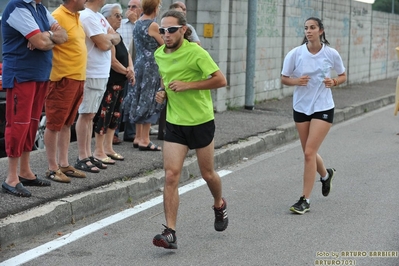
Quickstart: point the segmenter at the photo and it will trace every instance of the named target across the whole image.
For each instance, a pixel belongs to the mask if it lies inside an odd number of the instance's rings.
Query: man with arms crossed
[[[219,68],[207,52],[195,43],[190,43],[188,39],[191,32],[187,25],[184,13],[176,11],[168,11],[162,16],[160,33],[165,43],[155,53],[155,58],[158,65],[165,89],[158,92],[156,96],[157,103],[162,103],[167,97],[166,130],[163,152],[165,175],[164,194],[164,209],[166,221],[166,228],[162,234],[156,235],[153,239],[153,245],[169,249],[177,249],[176,228],[176,222],[179,203],[178,187],[184,160],[189,149],[195,149],[202,178],[206,181],[214,200],[213,208],[215,215],[214,229],[218,231],[224,231],[228,225],[228,220],[226,208],[226,202],[222,197],[222,186],[220,177],[214,169],[214,136],[215,128],[213,106],[210,89],[216,89],[226,85],[226,80]]]
[[[68,154],[70,139],[70,129],[75,120],[79,106],[82,100],[83,94],[84,83],[86,76],[86,72],[87,52],[85,42],[85,35],[79,17],[79,11],[84,10],[84,5],[87,0],[63,0],[64,3],[57,8],[52,14],[61,26],[66,29],[68,36],[68,41],[53,48],[53,67],[50,76],[50,86],[45,102],[45,108],[47,121],[44,135],[48,164],[48,170],[45,175],[50,179],[58,182],[69,183],[70,179],[68,176],[79,178],[85,178],[86,174],[69,165]]]
[[[106,164],[113,164],[116,162],[104,155],[98,155],[100,159],[96,159],[91,153],[91,142],[93,126],[93,119],[98,110],[104,94],[109,75],[111,64],[111,47],[119,43],[121,39],[119,34],[115,32],[106,19],[100,12],[101,7],[105,4],[106,0],[88,0],[86,3],[86,9],[80,12],[80,17],[86,36],[86,45],[88,53],[86,76],[86,81],[84,87],[84,91],[83,100],[79,108],[79,116],[77,121],[76,128],[78,147],[78,159],[74,167],[87,172],[98,173],[102,169],[107,169]],[[96,142],[98,137],[96,134]]]
[[[46,8],[41,4],[40,0],[11,0],[7,5],[2,15],[3,55],[3,62],[2,85],[6,92],[6,124],[5,135],[6,151],[8,158],[8,175],[2,185],[4,191],[16,196],[30,197],[32,193],[23,186],[49,186],[51,182],[39,178],[33,173],[30,167],[30,153],[34,145],[35,138],[43,107],[44,100],[48,87],[48,82],[52,64],[52,50],[55,45],[63,43],[67,40],[67,34],[59,25]]]

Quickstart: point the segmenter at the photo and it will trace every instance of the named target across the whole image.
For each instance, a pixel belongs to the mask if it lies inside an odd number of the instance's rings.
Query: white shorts
[[[108,80],[108,78],[87,78],[85,82],[84,88],[83,99],[78,111],[79,113],[80,114],[97,113],[104,95],[104,94]]]

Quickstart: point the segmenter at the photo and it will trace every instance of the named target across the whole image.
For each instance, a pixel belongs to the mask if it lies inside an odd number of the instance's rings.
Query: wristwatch
[[[53,32],[49,30],[48,32],[50,36],[49,38],[52,40],[54,33]]]

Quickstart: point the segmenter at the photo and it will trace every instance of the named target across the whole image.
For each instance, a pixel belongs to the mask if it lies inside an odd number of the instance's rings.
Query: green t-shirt
[[[206,50],[205,50],[196,43],[191,43],[185,40],[180,48],[172,53],[167,54],[164,52],[165,44],[157,49],[154,55],[159,68],[159,72],[163,80],[167,97],[167,110],[166,119],[169,123],[184,126],[193,126],[202,124],[210,121],[214,119],[213,105],[210,90],[189,90],[177,93],[171,90],[168,86],[169,83],[175,80],[186,82],[193,81],[205,80],[213,73],[219,70],[219,68]]]

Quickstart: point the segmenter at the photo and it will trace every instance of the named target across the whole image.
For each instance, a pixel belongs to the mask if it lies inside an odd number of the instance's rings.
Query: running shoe
[[[332,182],[335,175],[336,170],[333,168],[329,168],[327,169],[328,175],[328,177],[324,182],[321,177],[320,180],[322,184],[322,195],[326,197],[328,196],[331,190],[332,186]]]
[[[310,210],[310,204],[306,201],[305,196],[301,196],[298,202],[291,206],[290,211],[295,212],[293,213],[303,214],[308,211]]]
[[[161,235],[160,233],[153,238],[153,243],[155,246],[162,247],[166,249],[177,249],[177,239],[175,233],[176,233],[175,230],[172,229],[167,227],[168,226],[163,225],[165,228]]]
[[[228,219],[226,207],[227,207],[227,203],[224,198],[222,198],[223,202],[223,204],[221,207],[217,208],[216,209],[213,205],[213,209],[215,214],[215,218],[214,227],[216,231],[223,231],[227,228],[228,224]]]

